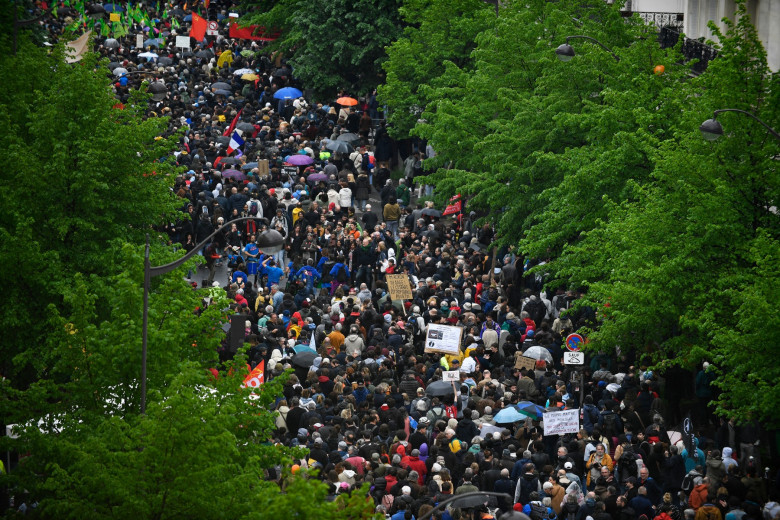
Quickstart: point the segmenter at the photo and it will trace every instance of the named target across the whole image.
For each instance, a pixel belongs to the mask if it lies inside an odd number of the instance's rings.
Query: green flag
[[[105,37],[106,37],[110,35],[110,31],[109,24],[106,22],[101,22],[101,35]]]

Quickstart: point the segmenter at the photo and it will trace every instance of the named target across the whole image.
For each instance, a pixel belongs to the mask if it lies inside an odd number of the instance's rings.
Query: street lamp
[[[173,262],[160,266],[151,266],[150,259],[150,243],[148,233],[146,237],[146,241],[144,261],[143,304],[142,341],[141,393],[141,413],[145,414],[146,404],[146,384],[148,329],[148,303],[151,278],[165,274],[177,268],[196,254],[216,235],[231,226],[232,224],[250,220],[257,221],[267,221],[263,218],[247,217],[242,217],[230,221],[217,229],[185,255]],[[266,230],[258,236],[257,244],[264,253],[274,253],[279,251],[283,248],[284,237],[278,232],[274,230]]]
[[[718,114],[724,112],[735,112],[747,115],[755,120],[765,127],[769,133],[777,139],[780,140],[780,134],[756,116],[746,111],[738,109],[721,109],[714,111],[712,118],[705,121],[701,124],[699,128],[704,138],[709,141],[716,141],[723,133],[723,127],[716,119]]]
[[[620,61],[619,57],[610,49],[597,40],[591,37],[583,35],[566,36],[566,43],[560,45],[556,50],[556,54],[561,61],[568,62],[575,56],[575,52],[573,48],[569,43],[570,39],[585,39],[595,43],[611,54],[614,59],[618,62]]]

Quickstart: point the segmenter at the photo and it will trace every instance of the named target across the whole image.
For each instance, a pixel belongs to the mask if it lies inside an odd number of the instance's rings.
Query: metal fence
[[[698,60],[692,67],[692,71],[696,74],[700,74],[705,71],[710,61],[717,57],[718,51],[714,48],[699,41],[684,37],[681,49],[681,51],[686,61]],[[659,34],[659,42],[661,47],[666,48],[675,46],[678,42],[681,36],[681,32],[671,27],[662,27]]]
[[[635,14],[639,15],[646,23],[653,23],[659,30],[665,27],[673,27],[680,31],[682,31],[684,27],[684,14],[682,13],[654,12],[621,11],[624,17],[629,17]]]

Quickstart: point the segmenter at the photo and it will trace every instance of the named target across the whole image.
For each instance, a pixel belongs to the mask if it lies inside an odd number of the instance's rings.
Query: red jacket
[[[425,481],[425,477],[427,473],[427,468],[426,464],[417,457],[411,456],[406,456],[402,458],[401,465],[402,467],[406,467],[417,472],[418,474],[418,484],[423,486]]]

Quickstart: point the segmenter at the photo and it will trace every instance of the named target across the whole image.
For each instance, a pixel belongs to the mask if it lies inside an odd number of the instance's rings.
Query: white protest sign
[[[553,412],[546,412],[543,415],[544,431],[544,436],[553,435],[560,435],[579,432],[579,409],[566,410]]]
[[[564,352],[564,356],[563,360],[565,365],[583,365],[585,360],[585,353],[576,351],[570,351],[572,352],[566,351],[568,352]]]
[[[141,34],[137,34],[136,37],[136,48],[143,48],[144,36]]]
[[[426,338],[426,342],[424,352],[437,352],[447,354],[455,355],[459,354],[459,350],[461,339],[462,329],[458,327],[435,324],[429,324],[427,329]]]
[[[190,37],[188,36],[177,36],[176,39],[176,47],[179,48],[189,48],[191,47],[190,42]]]
[[[453,382],[457,382],[461,381],[459,376],[460,372],[456,370],[457,371],[446,371],[442,372],[442,381]]]

